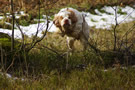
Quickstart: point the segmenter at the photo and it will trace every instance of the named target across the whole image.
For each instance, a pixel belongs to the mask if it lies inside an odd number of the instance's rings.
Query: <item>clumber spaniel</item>
[[[87,48],[89,36],[89,27],[82,13],[75,9],[71,8],[63,8],[65,9],[61,9],[57,14],[55,14],[53,22],[57,28],[61,31],[61,34],[62,36],[67,35],[68,47],[73,50],[74,48],[74,44],[75,40],[80,40],[80,41],[83,45],[84,49],[83,47],[84,50]]]

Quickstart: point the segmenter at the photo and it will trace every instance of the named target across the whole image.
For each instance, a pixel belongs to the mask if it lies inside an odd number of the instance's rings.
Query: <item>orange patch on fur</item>
[[[53,20],[53,22],[57,27],[61,27],[61,23],[60,25],[62,19],[64,18],[61,16],[55,16]]]
[[[71,18],[72,23],[76,23],[77,22],[77,18],[75,14],[72,10],[68,9],[66,10],[71,13],[69,16],[70,20]]]

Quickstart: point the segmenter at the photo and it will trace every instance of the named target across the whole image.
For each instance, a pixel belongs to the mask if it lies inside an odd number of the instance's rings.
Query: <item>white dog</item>
[[[88,45],[89,33],[89,27],[82,13],[76,10],[77,9],[69,8],[63,8],[65,9],[61,9],[58,13],[59,14],[55,14],[53,22],[57,28],[61,31],[62,36],[67,35],[68,47],[73,50],[74,48],[74,44],[75,40],[80,40],[80,41],[83,45],[84,49],[86,49]]]

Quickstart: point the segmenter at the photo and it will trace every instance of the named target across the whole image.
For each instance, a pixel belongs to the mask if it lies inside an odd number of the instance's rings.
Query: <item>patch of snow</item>
[[[5,22],[5,24],[12,25],[11,23],[7,22]]]
[[[100,10],[106,10],[104,11],[108,13],[102,13],[99,11],[97,10],[99,9],[95,9],[95,12],[98,14],[96,15],[90,13],[82,12],[83,13],[87,16],[85,18],[89,26],[92,26],[90,27],[95,26],[97,28],[99,28],[106,29],[104,28],[108,29],[113,25],[115,24],[115,12],[113,8],[116,8],[116,6],[113,7],[107,6],[104,7]],[[135,9],[132,9],[134,8],[128,6],[124,7],[125,8],[119,7],[117,5],[117,13],[119,8],[120,10],[121,8],[122,12],[126,12],[128,14],[122,14],[122,15],[118,13],[117,14],[117,19],[118,23],[125,22],[127,22],[135,20]],[[106,14],[109,13],[111,14]],[[105,20],[102,19],[104,18]],[[93,22],[94,21],[96,22]]]
[[[22,15],[25,15],[24,11],[20,11],[21,16]]]
[[[131,13],[131,16],[135,17],[135,13],[134,15],[135,11],[134,13],[135,10],[135,9],[131,8],[133,7],[126,6],[126,7],[122,9],[122,11],[128,13],[126,14],[130,14]],[[130,12],[134,12],[132,13]]]
[[[28,26],[20,26],[20,27],[22,30],[25,36],[26,35],[30,37],[34,35],[35,35],[36,31],[37,33],[37,28],[38,30],[39,34],[38,32],[38,37],[41,37],[42,36],[42,32],[45,31],[46,27],[46,22],[42,23],[40,23],[38,27],[38,24],[32,24]],[[52,21],[50,21],[48,29],[49,32],[53,32],[57,30],[56,29],[55,24],[54,26]],[[16,29],[15,29],[14,33],[14,37],[17,38],[22,38],[20,30],[18,28]],[[6,29],[4,29],[0,28],[0,32],[6,33],[11,36],[12,34],[12,30]]]
[[[13,77],[9,74],[7,73],[6,73],[5,75],[9,78]]]
[[[109,70],[106,69],[102,71],[106,72]]]
[[[99,11],[97,10],[99,9],[95,9],[95,11],[99,16],[103,14]]]
[[[114,15],[114,10],[113,9],[114,7],[109,6],[105,6],[101,9],[103,10],[107,11],[106,12],[111,14]]]
[[[13,77],[11,74],[7,73],[0,72],[0,75],[5,76],[7,77],[5,78],[9,78],[12,82],[12,80],[18,80],[18,79],[22,81],[27,80],[23,78]]]
[[[48,19],[52,18],[50,16],[42,15],[43,17],[43,19],[50,18]]]
[[[114,17],[112,15],[108,15],[104,13],[103,15],[102,13],[102,16],[90,14],[91,13],[82,12],[88,15],[85,17],[85,19],[86,21],[90,27],[95,26],[97,28],[104,28],[102,29],[109,28],[111,26],[112,22],[115,22],[113,21]],[[101,20],[104,18],[106,20]],[[93,20],[96,22],[91,21]]]
[[[11,78],[12,76],[10,74],[6,73],[0,72],[1,75],[5,75],[7,78]]]
[[[20,18],[20,15],[16,15],[15,18],[18,19]]]
[[[3,16],[0,16],[0,20],[4,18]]]
[[[9,18],[12,18],[12,15],[8,15],[5,17]]]
[[[35,19],[33,20],[38,22],[39,20],[39,19]],[[44,23],[45,19],[40,19],[40,21],[43,21]]]
[[[4,29],[0,28],[0,32],[2,32],[8,34],[10,37],[12,34],[12,30],[6,29]],[[14,33],[15,36],[13,37],[17,38],[21,38],[21,34],[19,30],[15,30]]]
[[[6,13],[6,15],[10,15],[10,13]]]

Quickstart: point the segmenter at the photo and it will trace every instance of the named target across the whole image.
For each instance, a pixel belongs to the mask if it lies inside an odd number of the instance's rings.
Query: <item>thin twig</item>
[[[18,23],[16,21],[16,24],[21,33],[22,37],[22,41],[20,49],[21,51],[24,47],[24,34]]]
[[[135,11],[135,9],[125,17],[119,24],[123,23],[131,14]]]
[[[135,28],[135,24],[122,36],[122,38],[119,50],[120,52],[122,45],[123,47],[124,37],[134,30]]]
[[[15,55],[14,53],[11,64],[9,65],[5,72],[6,72],[11,68],[9,67],[13,66],[15,58],[16,53]]]
[[[0,44],[1,56],[1,67],[3,71],[4,69],[4,65],[3,60],[4,62],[3,52],[2,45]]]
[[[39,15],[38,20],[38,24],[36,33],[34,37],[33,38],[33,42],[32,42],[33,44],[36,39],[39,32],[40,20],[40,1],[38,1],[38,17]]]
[[[42,44],[39,44],[40,46],[45,48],[51,51],[60,56],[60,54],[56,51]]]

